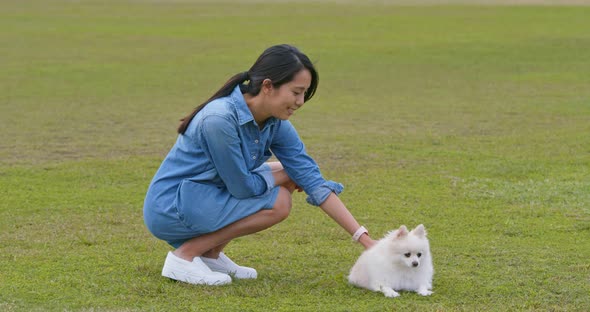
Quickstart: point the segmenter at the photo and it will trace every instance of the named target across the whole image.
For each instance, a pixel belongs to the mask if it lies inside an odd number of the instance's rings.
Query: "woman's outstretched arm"
[[[337,195],[332,192],[328,197],[320,206],[325,213],[327,214],[349,233],[352,235],[361,227]],[[359,242],[367,249],[374,245],[376,243],[368,234],[364,234],[359,237]]]

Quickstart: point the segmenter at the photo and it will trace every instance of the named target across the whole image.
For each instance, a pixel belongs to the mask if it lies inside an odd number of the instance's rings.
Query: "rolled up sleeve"
[[[272,171],[270,166],[266,163],[261,166],[253,170],[252,172],[259,175],[263,178],[266,183],[267,189],[268,190],[272,189],[275,185],[275,180],[273,174],[272,176]]]
[[[328,197],[332,192],[337,195],[341,193],[344,188],[342,184],[332,181],[326,181],[326,182],[312,190],[308,194],[306,200],[309,204],[317,206],[321,205]]]

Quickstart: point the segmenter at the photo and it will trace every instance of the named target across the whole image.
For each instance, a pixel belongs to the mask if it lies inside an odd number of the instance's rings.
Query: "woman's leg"
[[[225,246],[231,242],[231,239],[230,241],[226,241],[226,242],[211,249],[203,253],[202,256],[206,257],[207,258],[216,259],[218,258],[220,253],[224,250]]]
[[[291,192],[286,188],[280,187],[278,195],[274,205],[272,209],[265,209],[258,212],[243,219],[237,221],[217,231],[193,238],[187,241],[173,252],[176,256],[184,259],[188,261],[192,261],[194,257],[200,256],[206,253],[209,256],[213,256],[215,252],[218,256],[223,247],[233,239],[239,237],[258,232],[268,228],[282,221],[287,218],[290,212],[292,204]]]

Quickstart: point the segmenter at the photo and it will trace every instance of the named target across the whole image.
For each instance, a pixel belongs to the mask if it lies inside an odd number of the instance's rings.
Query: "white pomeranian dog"
[[[423,296],[431,295],[433,273],[434,273],[429,244],[423,224],[410,231],[403,225],[397,230],[391,232],[369,249],[363,252],[351,270],[348,279],[351,284],[374,291],[381,292],[387,297],[397,297],[401,295],[395,290],[414,291]]]

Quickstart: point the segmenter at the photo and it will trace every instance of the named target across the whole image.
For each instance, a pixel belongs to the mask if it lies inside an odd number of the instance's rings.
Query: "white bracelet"
[[[356,230],[356,231],[352,236],[352,240],[357,241],[357,243],[359,239],[362,235],[363,234],[368,233],[367,229],[363,226],[360,227],[360,228]]]

